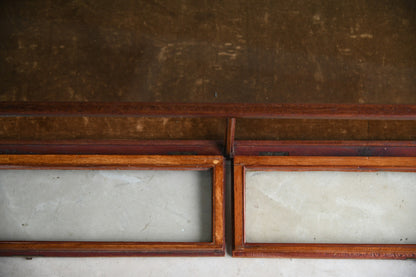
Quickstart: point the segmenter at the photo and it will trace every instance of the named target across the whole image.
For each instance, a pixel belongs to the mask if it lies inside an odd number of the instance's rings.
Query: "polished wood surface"
[[[84,140],[70,141],[60,140],[34,141],[20,140],[14,141],[0,140],[0,154],[106,154],[129,155],[219,155],[223,155],[223,141],[207,140],[152,140]]]
[[[283,170],[287,171],[300,170],[325,170],[348,171],[381,171],[385,170],[390,171],[407,171],[416,172],[416,157],[310,157],[306,156],[302,157],[281,157],[269,156],[265,157],[247,156],[235,156],[234,161],[234,183],[233,194],[234,202],[234,223],[233,256],[240,257],[273,257],[296,258],[344,258],[367,259],[412,259],[416,258],[416,244],[358,244],[304,243],[246,243],[245,238],[245,169],[266,170]]]
[[[312,157],[304,156],[303,157],[289,156],[275,157],[277,156],[236,156],[234,159],[234,165],[243,165],[246,167],[277,167],[281,166],[308,167],[324,168],[328,169],[340,167],[346,167],[359,170],[367,168],[380,169],[386,168],[397,169],[408,169],[412,171],[416,168],[416,157],[345,157],[323,156],[316,156]]]
[[[124,169],[166,169],[191,170],[212,169],[213,173],[212,198],[212,242],[206,242],[109,242],[51,241],[0,241],[0,256],[14,256],[18,255],[29,256],[223,256],[225,252],[224,195],[224,165],[222,156],[184,156],[176,155],[172,156],[156,155],[0,155],[0,169]]]
[[[233,251],[233,256],[240,257],[268,257],[291,258],[310,258],[353,259],[414,259],[416,256],[416,244],[400,245],[372,244],[288,244],[264,244],[246,243],[243,249]]]
[[[172,167],[183,168],[181,167],[203,168],[212,167],[223,162],[223,156],[197,156],[187,155],[183,156],[179,155],[170,155],[166,156],[162,155],[55,155],[51,154],[49,155],[0,155],[0,168],[20,168],[37,167],[42,168],[46,167],[67,168],[69,167],[83,169],[93,167],[118,167],[126,169],[137,167],[142,167],[147,166],[159,168]]]
[[[399,156],[416,157],[416,141],[289,141],[235,141],[235,154],[238,156],[243,156],[247,155],[254,156],[367,156]]]
[[[92,116],[165,116],[188,117],[204,117],[259,118],[284,118],[339,119],[374,119],[381,120],[385,119],[392,120],[396,119],[407,120],[416,120],[416,105],[396,105],[352,104],[251,104],[243,103],[235,104],[229,103],[209,103],[205,104],[189,103],[126,103],[114,102],[110,103],[102,102],[83,103],[71,102],[57,102],[53,103],[43,102],[0,102],[0,115],[7,116]]]
[[[228,119],[227,120],[227,130],[225,144],[225,153],[226,157],[232,158],[234,155],[235,137],[236,119],[234,118],[230,118]]]

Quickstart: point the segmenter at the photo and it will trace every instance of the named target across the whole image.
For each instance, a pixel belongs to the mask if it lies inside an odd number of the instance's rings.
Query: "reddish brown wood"
[[[223,256],[224,252],[220,246],[215,243],[210,242],[204,243],[194,243],[138,242],[75,242],[71,241],[59,242],[31,241],[20,241],[10,242],[0,241],[0,256],[64,256],[68,257],[117,256]]]
[[[233,229],[234,233],[233,250],[238,250],[240,246],[244,244],[245,239],[244,238],[244,190],[243,186],[238,184],[245,184],[244,177],[245,179],[244,167],[240,165],[234,165],[233,179],[234,181],[233,196],[233,205],[234,203],[233,212],[233,224],[234,228]]]
[[[384,244],[314,244],[300,243],[296,244],[292,243],[271,244],[261,244],[245,243],[243,248],[239,250],[233,251],[233,256],[248,257],[268,257],[291,258],[342,258],[365,259],[411,259],[416,258],[416,244],[409,244],[405,245],[401,244],[392,244],[388,245]]]
[[[245,155],[256,156],[260,155],[295,156],[405,156],[412,157],[416,156],[416,141],[235,141],[235,155]]]
[[[0,155],[0,169],[47,169],[51,168],[68,169],[89,169],[93,168],[108,169],[112,168],[123,169],[168,169],[189,170],[212,169],[213,173],[212,214],[212,241],[191,243],[177,242],[90,242],[68,241],[53,242],[41,241],[0,241],[0,256],[12,256],[16,255],[31,256],[158,256],[219,256],[224,255],[225,244],[224,219],[224,165],[222,156],[179,156],[149,155]]]
[[[410,170],[416,168],[416,157],[339,157],[323,156],[307,157],[285,156],[281,157],[269,156],[260,157],[254,156],[236,156],[234,159],[234,165],[243,165],[246,167],[254,167],[258,168],[265,167],[273,167],[286,166],[303,167],[326,168],[343,168],[348,167],[352,169],[357,168],[378,168],[382,169],[385,168],[408,169]]]
[[[223,103],[151,103],[117,102],[0,102],[0,115],[7,116],[174,116],[197,117],[264,118],[305,118],[340,119],[391,119],[412,120],[416,119],[416,105],[348,104],[295,104]]]
[[[213,242],[215,242],[218,247],[222,245],[222,253],[225,254],[225,196],[224,198],[225,182],[224,184],[225,173],[224,169],[225,165],[221,158],[221,162],[216,164],[213,169],[213,194],[212,199],[213,207],[212,212],[213,232]]]
[[[234,155],[234,147],[235,141],[234,143],[235,133],[236,119],[234,118],[227,118],[227,124],[226,139],[225,144],[226,146],[225,153],[227,157],[232,158]]]
[[[297,258],[333,258],[400,259],[407,259],[416,258],[416,244],[353,244],[281,243],[246,243],[244,226],[245,210],[244,206],[245,196],[245,169],[249,168],[276,170],[340,170],[363,171],[380,170],[399,171],[403,170],[408,171],[416,171],[416,157],[297,157],[268,157],[236,156],[234,159],[234,235],[233,256],[244,257],[274,257]]]
[[[6,141],[0,141],[0,154],[108,154],[131,155],[178,155],[182,154],[193,155],[222,155],[223,151],[223,143],[219,141],[212,141],[206,140],[202,141],[192,140],[141,140],[137,141],[131,140],[93,140],[41,141]],[[416,141],[234,141],[235,155],[246,155],[255,156],[259,155],[322,156],[416,156]]]
[[[20,141],[0,141],[0,153],[3,154],[108,154],[131,155],[148,155],[152,154],[157,155],[222,155],[223,151],[222,142],[203,140],[205,141],[185,140],[142,140],[138,141],[130,140],[78,140],[56,141]]]

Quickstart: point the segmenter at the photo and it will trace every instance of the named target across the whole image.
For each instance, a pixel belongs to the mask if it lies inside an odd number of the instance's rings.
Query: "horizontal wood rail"
[[[49,140],[39,141],[17,140],[0,140],[0,154],[108,154],[112,155],[116,154],[121,155],[223,155],[223,142],[212,140]]]
[[[262,104],[256,103],[252,104],[246,103],[150,103],[121,102],[0,102],[0,116],[158,116],[181,117],[219,117],[242,118],[294,118],[335,119],[361,119],[384,120],[416,120],[416,105],[394,105],[372,104]]]
[[[142,155],[227,155],[224,148],[224,142],[212,140],[98,140],[51,140],[39,141],[17,140],[0,140],[0,154],[77,154]],[[298,141],[294,140],[290,141],[252,141],[242,140],[234,142],[233,154],[250,156],[348,156],[389,156],[412,157],[416,156],[416,141]]]
[[[260,141],[250,140],[235,141],[235,155],[268,156],[385,156],[416,157],[416,141],[328,141],[302,141],[298,140],[284,141],[272,141],[262,140]],[[2,146],[0,143],[0,150]]]

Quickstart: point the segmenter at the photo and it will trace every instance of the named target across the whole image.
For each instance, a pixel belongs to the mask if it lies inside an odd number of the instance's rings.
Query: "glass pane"
[[[79,241],[161,241],[188,242],[211,241],[211,209],[212,174],[210,170],[198,171],[162,170],[0,170],[0,240]]]
[[[385,243],[389,244],[402,243],[416,243],[416,173],[398,172],[370,172],[296,171],[287,172],[279,171],[247,171],[246,178],[245,229],[247,242],[282,243]]]

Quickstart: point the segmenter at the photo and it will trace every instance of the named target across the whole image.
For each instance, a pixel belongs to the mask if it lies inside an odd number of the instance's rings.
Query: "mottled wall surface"
[[[128,0],[110,1],[0,1],[0,101],[145,101],[182,102],[373,103],[416,104],[416,2],[407,0],[393,1],[384,0],[334,1],[309,0],[305,1],[162,1]],[[224,139],[224,120],[215,119],[121,118],[0,118],[0,138],[8,139]],[[416,138],[416,123],[408,121],[284,120],[258,120],[242,119],[237,122],[236,139],[388,139],[411,140]]]
[[[40,140],[115,139],[142,139],[146,140],[159,139],[177,139],[216,140],[223,141],[225,137],[226,119],[194,118],[158,118],[102,117],[0,117],[0,138],[4,140]],[[238,119],[236,129],[236,140],[243,140],[372,140],[416,140],[416,121],[376,121],[354,120],[320,120],[280,119]]]
[[[409,0],[392,1],[388,0],[332,1],[315,0],[301,1],[235,1],[136,0],[100,1],[0,1],[0,101],[155,101],[178,102],[260,102],[361,103],[416,103],[416,2]]]
[[[77,139],[182,139],[195,139],[222,140],[225,135],[226,123],[225,119],[189,118],[140,118],[118,117],[29,117],[0,117],[0,138],[7,140],[54,140]]]
[[[236,139],[245,140],[255,139],[262,140],[416,140],[416,122],[412,121],[377,121],[355,120],[328,120],[306,119],[237,119]]]

